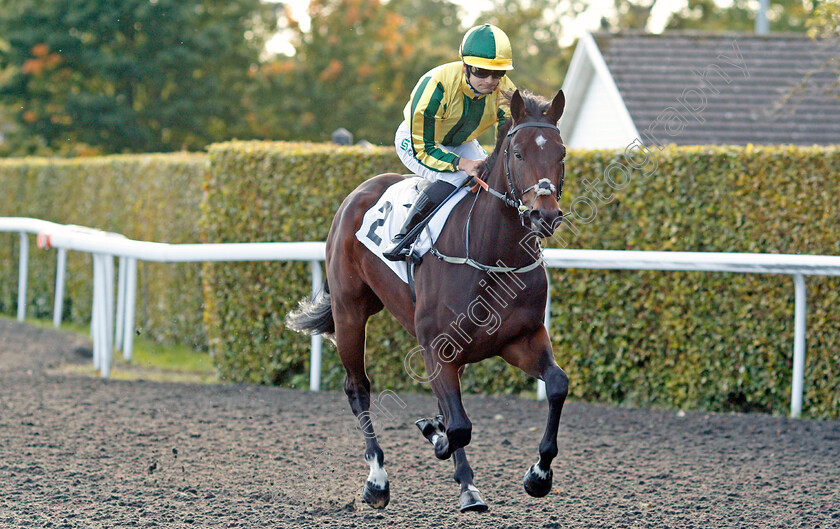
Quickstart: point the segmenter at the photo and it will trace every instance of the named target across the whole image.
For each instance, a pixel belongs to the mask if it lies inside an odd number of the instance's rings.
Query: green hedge
[[[755,410],[786,414],[789,406],[793,328],[793,284],[789,276],[707,273],[552,270],[552,335],[557,359],[570,375],[572,397],[616,403],[719,410]],[[573,199],[588,196],[597,206],[597,214],[589,224],[577,223],[578,234],[560,231],[569,248],[840,254],[840,228],[836,219],[836,197],[840,195],[840,151],[836,148],[669,148],[655,153],[658,165],[630,171],[623,189],[616,191],[604,185],[603,171],[612,164],[631,166],[623,151],[570,152],[567,163],[567,185],[562,206],[568,212]],[[391,149],[338,148],[325,145],[244,142],[213,145],[202,227],[208,242],[325,240],[332,217],[344,197],[363,180],[381,172],[404,171]],[[235,380],[305,386],[308,379],[309,339],[284,329],[283,317],[309,290],[308,264],[245,263],[205,267],[206,318],[212,354],[222,375]],[[810,276],[807,280],[809,298],[805,414],[814,417],[840,417],[840,319],[836,318],[840,280]],[[403,356],[416,344],[388,315],[376,315],[368,329],[368,371],[377,389],[422,389],[404,373]],[[469,367],[463,383],[465,391],[519,392],[533,390],[533,381],[496,359]],[[344,375],[332,346],[325,349],[324,386],[339,389]],[[605,204],[581,183],[601,178],[600,196],[613,201]],[[580,204],[575,211],[589,216]]]
[[[616,403],[719,410],[757,410],[785,414],[789,406],[793,328],[793,286],[790,276],[706,273],[552,270],[552,336],[558,361],[570,374],[572,397]],[[117,156],[74,160],[32,159],[0,161],[0,216],[26,216],[105,229],[138,239],[168,242],[323,241],[341,200],[362,181],[381,172],[404,171],[392,149],[303,144],[240,142],[214,145],[206,155]],[[840,193],[840,148],[669,148],[656,154],[658,165],[631,171],[625,187],[615,192],[602,182],[598,192],[611,203],[604,204],[582,180],[596,181],[611,164],[630,164],[622,151],[570,152],[563,209],[568,212],[574,199],[579,216],[588,211],[578,199],[588,196],[598,208],[591,223],[576,222],[577,233],[559,231],[569,248],[840,254],[840,226],[836,219],[836,198]],[[308,384],[309,339],[284,329],[283,317],[311,288],[307,263],[143,264],[140,269],[137,326],[153,338],[210,348],[220,373],[228,379],[299,386]],[[839,279],[809,277],[805,415],[840,418],[840,320],[837,315]],[[368,371],[376,388],[426,390],[404,374],[403,357],[415,344],[389,315],[374,316],[368,331]],[[464,391],[532,392],[533,382],[499,360],[470,366],[463,381]],[[28,303],[32,314],[51,317],[56,253],[32,249]],[[86,323],[90,314],[90,257],[70,252],[64,317]],[[0,312],[15,314],[17,278],[17,235],[0,233]],[[323,386],[341,389],[344,374],[332,347],[326,347]]]
[[[783,414],[789,409],[793,335],[793,282],[790,276],[674,272],[618,272],[570,270],[554,272],[553,302],[567,310],[555,310],[551,328],[558,359],[571,375],[574,395],[585,399],[718,410],[756,410]],[[636,170],[630,183],[611,203],[600,207],[594,223],[580,227],[580,235],[572,240],[575,247],[609,249],[840,254],[840,227],[836,215],[836,198],[840,192],[840,148],[753,148],[672,148],[659,155],[659,168],[649,177]],[[808,277],[808,319],[805,412],[812,417],[840,417],[840,319],[836,314],[840,293],[838,278]],[[575,167],[568,196],[587,194],[579,185],[583,177],[601,175],[611,161],[627,162],[620,153],[573,153],[569,165]]]
[[[204,180],[208,167],[208,157],[203,154],[153,154],[69,159],[28,158],[1,160],[0,168],[0,216],[32,217],[66,224],[76,224],[119,233],[134,239],[176,243],[200,241],[200,214]],[[141,263],[138,272],[137,329],[157,340],[176,341],[200,348],[205,346],[200,265]],[[34,237],[30,237],[30,266],[27,314],[39,317],[52,317],[56,253],[37,250]],[[85,324],[90,319],[92,264],[89,254],[69,252],[63,318]],[[0,313],[15,314],[17,301],[18,234],[0,233],[0,264]]]
[[[207,242],[325,241],[334,214],[344,197],[361,182],[375,174],[403,170],[392,149],[379,148],[337,147],[323,144],[239,142],[213,145],[210,149],[211,168],[204,208],[204,228]],[[205,265],[205,289],[210,350],[222,376],[236,380],[308,387],[309,338],[285,330],[283,322],[286,313],[311,291],[308,263],[246,262]],[[325,350],[325,386],[336,389],[343,383],[343,375],[333,347]],[[395,323],[384,318],[383,324],[374,334],[401,335],[401,344],[407,342]],[[398,373],[390,362],[382,364],[391,380],[398,380]],[[399,350],[394,350],[393,360],[398,360]],[[371,373],[378,371],[372,364]]]

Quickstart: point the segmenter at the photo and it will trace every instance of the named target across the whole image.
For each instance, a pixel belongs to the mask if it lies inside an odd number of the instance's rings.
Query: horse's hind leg
[[[346,372],[345,383],[345,390],[351,409],[358,420],[365,439],[365,461],[370,465],[370,473],[362,493],[363,500],[375,508],[385,508],[389,502],[390,496],[387,474],[384,468],[384,454],[378,443],[374,429],[370,409],[370,382],[365,371],[364,353],[365,341],[365,328],[368,317],[382,309],[382,304],[369,290],[366,296],[353,296],[349,303],[341,303],[333,293],[333,315],[335,322],[335,337],[338,353]]]
[[[546,385],[546,391],[549,408],[549,413],[545,431],[539,447],[539,461],[527,470],[523,483],[524,487],[529,496],[542,497],[549,493],[552,485],[553,474],[550,465],[558,453],[557,436],[562,409],[568,392],[568,376],[557,364],[554,358],[549,337],[545,328],[541,326],[535,334],[509,345],[501,356],[509,363],[520,368],[528,374],[544,381]]]

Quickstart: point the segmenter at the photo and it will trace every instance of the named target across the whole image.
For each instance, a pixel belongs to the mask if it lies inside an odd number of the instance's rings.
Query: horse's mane
[[[543,97],[532,93],[521,88],[519,91],[524,103],[525,115],[537,119],[545,114],[551,102]],[[486,177],[492,170],[502,150],[502,145],[512,125],[512,119],[507,119],[501,128],[498,130],[496,144],[492,153],[485,161],[485,168],[482,177]],[[514,91],[510,90],[502,93],[504,101],[509,107]]]

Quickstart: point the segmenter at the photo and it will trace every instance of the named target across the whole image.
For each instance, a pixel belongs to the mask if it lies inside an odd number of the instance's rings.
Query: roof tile
[[[836,42],[815,41],[802,34],[773,34],[766,36],[736,33],[668,32],[658,35],[631,32],[614,34],[595,34],[595,38],[637,129],[645,136],[645,130],[664,143],[685,145],[708,144],[840,144],[840,88],[836,85],[840,68],[840,45]],[[679,113],[668,135],[663,126],[664,113],[670,107]],[[700,77],[705,70],[707,74],[705,83]],[[686,106],[698,109],[694,114]]]

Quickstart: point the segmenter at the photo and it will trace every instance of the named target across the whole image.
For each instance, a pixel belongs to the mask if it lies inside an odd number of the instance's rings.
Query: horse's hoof
[[[523,484],[526,492],[533,497],[544,497],[550,492],[552,484],[553,473],[551,469],[546,472],[542,472],[536,464],[529,468],[524,477]]]
[[[421,432],[423,436],[429,440],[433,434],[437,431],[436,425],[432,419],[423,418],[416,421],[415,424]]]
[[[435,444],[434,439],[433,441],[435,435],[445,435],[443,424],[443,417],[440,415],[433,419],[423,418],[415,422],[415,424],[420,430],[424,437],[433,444]]]
[[[449,444],[447,438],[444,436],[435,443],[434,444],[434,453],[436,458],[440,460],[448,460],[451,456],[453,452],[449,450]]]
[[[460,512],[467,512],[471,511],[476,512],[485,512],[490,508],[484,503],[477,490],[466,490],[460,494]]]
[[[386,482],[384,488],[379,487],[370,481],[367,481],[362,492],[362,500],[366,503],[377,509],[384,509],[388,504],[390,500],[390,494],[389,483]]]

